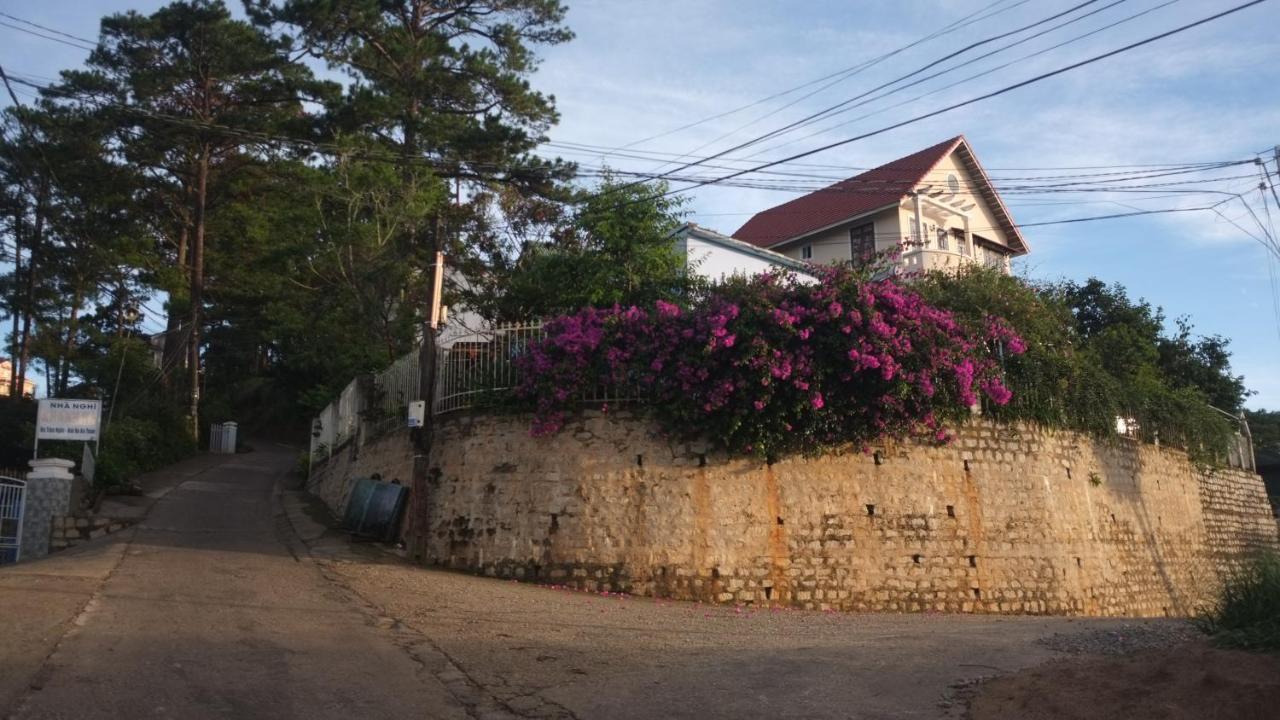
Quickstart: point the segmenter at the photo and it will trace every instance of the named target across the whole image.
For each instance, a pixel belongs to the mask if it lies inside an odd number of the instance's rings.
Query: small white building
[[[794,274],[803,281],[814,282],[813,269],[809,264],[699,226],[693,223],[687,223],[672,234],[677,252],[685,258],[687,271],[715,281],[722,281],[736,275],[750,277],[769,271],[781,271]]]

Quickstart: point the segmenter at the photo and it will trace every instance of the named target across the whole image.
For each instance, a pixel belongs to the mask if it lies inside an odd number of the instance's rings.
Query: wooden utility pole
[[[413,479],[411,493],[409,545],[408,549],[411,559],[421,559],[427,532],[428,488],[432,476],[431,455],[434,437],[434,402],[437,366],[437,352],[436,337],[442,323],[442,293],[444,270],[444,254],[437,249],[431,269],[431,290],[430,307],[419,351],[419,396],[425,407],[422,426],[411,431],[414,447]],[[441,239],[437,235],[437,248]]]

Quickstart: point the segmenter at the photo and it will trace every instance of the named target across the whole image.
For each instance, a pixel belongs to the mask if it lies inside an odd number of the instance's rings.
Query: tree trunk
[[[199,437],[200,361],[202,310],[204,248],[206,218],[205,214],[210,150],[209,143],[201,145],[197,174],[193,223],[194,230],[191,246],[190,289],[189,300],[191,304],[190,325],[188,336],[189,383],[190,403],[189,412],[192,436],[198,441]]]
[[[181,375],[176,372],[181,366],[183,356],[186,352],[187,344],[181,332],[183,321],[181,310],[177,307],[171,289],[168,304],[165,333],[163,337],[163,348],[161,356],[161,364],[162,378],[166,388],[173,389],[174,385],[173,378]],[[189,240],[191,226],[184,214],[180,231],[177,252],[176,267],[187,270]],[[188,185],[187,200],[190,201],[189,183],[183,183]]]
[[[17,395],[22,396],[30,353],[30,340],[35,304],[36,275],[39,268],[40,249],[42,244],[45,220],[44,213],[48,188],[47,183],[43,183],[37,195],[35,221],[31,238],[26,287],[26,296],[23,308],[23,318],[20,336],[17,364]]]
[[[19,330],[21,298],[20,292],[22,267],[22,209],[14,209],[14,241],[15,245],[14,260],[14,283],[11,301],[11,318],[12,324],[11,339],[9,391],[10,398],[15,401],[20,401],[22,394],[22,386],[18,381],[18,367],[17,358],[19,351]]]
[[[59,375],[57,383],[58,394],[65,396],[69,383],[69,374],[71,363],[71,356],[76,348],[76,339],[80,305],[82,301],[83,291],[78,284],[74,292],[67,327],[67,332],[63,348],[63,353],[59,365]]]

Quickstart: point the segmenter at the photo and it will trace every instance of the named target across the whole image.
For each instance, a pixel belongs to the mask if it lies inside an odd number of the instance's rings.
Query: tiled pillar
[[[40,558],[48,554],[51,534],[51,523],[54,516],[70,515],[70,501],[74,462],[70,460],[49,458],[30,461],[31,470],[27,476],[27,489],[23,515],[23,533],[21,553],[21,560]]]

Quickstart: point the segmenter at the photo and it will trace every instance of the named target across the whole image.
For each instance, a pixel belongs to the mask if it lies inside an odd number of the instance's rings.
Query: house
[[[14,369],[11,360],[6,358],[0,358],[0,397],[11,397],[11,381]],[[26,378],[22,378],[22,385],[23,397],[33,398],[35,394],[35,382]]]
[[[1273,446],[1256,449],[1254,455],[1255,470],[1261,476],[1273,509],[1273,515],[1280,519],[1280,447]]]
[[[686,223],[672,234],[677,253],[684,258],[687,271],[700,275],[714,281],[721,281],[733,275],[754,276],[766,271],[778,270],[794,274],[803,281],[813,281],[811,266],[807,263],[747,242],[735,239],[692,223]]]
[[[1009,271],[1010,258],[1028,253],[1029,247],[964,136],[956,137],[754,215],[732,235],[737,240],[799,260],[816,263],[846,261],[901,246],[900,271],[915,272],[958,267],[967,263],[983,263]]]

